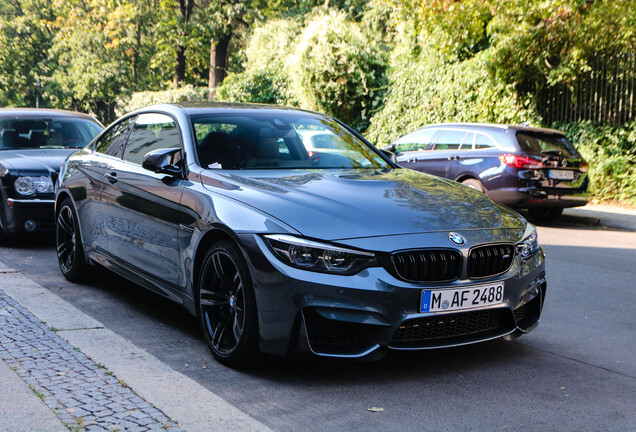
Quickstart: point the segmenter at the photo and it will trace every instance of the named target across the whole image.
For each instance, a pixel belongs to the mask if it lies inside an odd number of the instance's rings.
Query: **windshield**
[[[517,139],[522,150],[527,153],[539,154],[544,153],[557,153],[562,156],[571,157],[580,157],[574,146],[570,143],[568,141],[564,135],[542,133],[520,132],[517,135]]]
[[[0,119],[0,150],[51,148],[80,148],[86,146],[102,129],[100,125],[88,119],[81,118],[37,117],[20,118]]]
[[[332,119],[305,114],[255,113],[236,112],[231,114],[220,114],[192,115],[192,122],[196,137],[198,155],[201,166],[213,169],[313,169],[388,169],[392,168],[378,153]]]

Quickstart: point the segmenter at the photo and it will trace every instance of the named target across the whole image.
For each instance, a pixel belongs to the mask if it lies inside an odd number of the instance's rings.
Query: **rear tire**
[[[84,278],[88,265],[85,259],[83,244],[81,238],[77,216],[71,200],[66,197],[62,202],[57,212],[56,219],[56,250],[60,269],[65,278],[72,282],[79,282]]]
[[[544,208],[532,208],[527,210],[532,220],[539,223],[546,223],[553,222],[560,218],[563,212],[563,208],[555,207],[548,207]]]
[[[258,331],[257,312],[253,286],[247,264],[239,250],[232,242],[225,240],[213,245],[203,259],[199,276],[197,299],[197,312],[204,338],[209,348],[220,363],[230,366],[244,366],[255,361],[258,354]]]
[[[479,180],[472,178],[470,178],[463,181],[462,180],[462,184],[472,188],[482,193],[485,193],[485,190],[482,184]]]

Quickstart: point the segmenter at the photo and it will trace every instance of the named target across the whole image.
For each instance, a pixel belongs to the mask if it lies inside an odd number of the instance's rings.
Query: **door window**
[[[396,147],[396,151],[397,153],[412,151],[425,150],[430,143],[437,132],[437,130],[433,129],[427,129],[420,132],[408,135],[399,140]]]
[[[100,138],[96,144],[95,151],[101,153],[118,158],[122,157],[125,144],[130,130],[130,126],[134,120],[134,117],[123,120],[114,126]]]
[[[467,133],[462,142],[460,148],[460,150],[472,150],[473,146],[474,136],[476,135],[472,132],[468,132],[470,133]]]
[[[144,114],[140,114],[135,122],[124,152],[123,160],[141,165],[146,154],[155,150],[169,148],[181,148],[181,143],[179,133],[174,120],[167,115],[155,113],[148,113]]]
[[[475,145],[475,149],[486,149],[495,147],[495,146],[491,139],[487,136],[483,134],[479,133],[476,134]]]
[[[460,146],[466,134],[466,131],[443,130],[440,134],[432,150],[446,150],[459,149]]]

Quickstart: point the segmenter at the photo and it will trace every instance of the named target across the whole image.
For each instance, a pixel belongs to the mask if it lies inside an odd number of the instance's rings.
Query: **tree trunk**
[[[135,50],[133,54],[132,61],[132,82],[133,90],[136,90],[137,86],[138,74],[138,67],[140,51],[141,41],[141,20],[139,15],[137,15],[135,26],[136,37],[136,41]]]
[[[221,85],[224,79],[227,75],[228,61],[228,51],[231,35],[223,35],[215,45],[215,40],[211,38],[209,80],[209,87],[210,93],[211,95],[217,86]]]
[[[185,47],[178,45],[176,52],[176,64],[173,85],[174,90],[179,88],[179,83],[185,79],[186,61],[185,51]]]
[[[178,43],[176,51],[176,62],[173,86],[174,90],[178,88],[181,81],[185,80],[186,62],[185,47]],[[183,28],[186,29],[191,17],[194,4],[194,0],[178,0],[179,13],[184,22]],[[180,37],[183,41],[187,36],[187,30],[181,30]]]

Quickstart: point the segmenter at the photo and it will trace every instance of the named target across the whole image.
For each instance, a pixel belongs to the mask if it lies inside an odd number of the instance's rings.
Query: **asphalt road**
[[[535,331],[513,342],[500,340],[461,348],[393,354],[375,363],[271,359],[248,371],[236,371],[217,364],[202,341],[196,321],[177,306],[103,270],[96,269],[92,284],[77,285],[66,282],[60,274],[55,257],[52,237],[44,236],[28,241],[0,241],[0,260],[25,274],[176,370],[188,376],[263,423],[278,431],[462,430],[561,431],[636,430],[636,249],[636,233],[596,229],[575,224],[576,219],[570,218],[557,226],[539,228],[540,240],[547,253],[548,292],[542,322]],[[368,411],[371,407],[384,408],[381,412]]]

